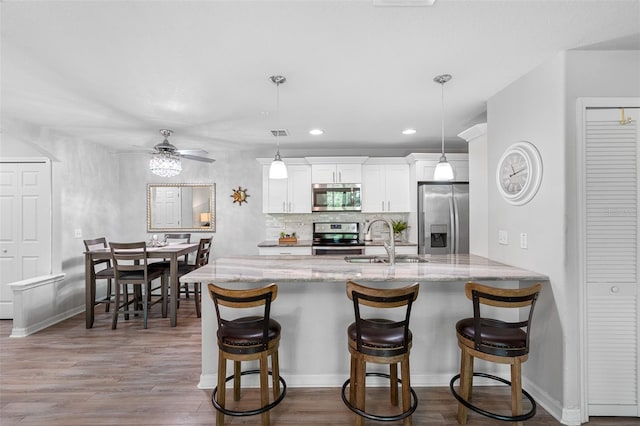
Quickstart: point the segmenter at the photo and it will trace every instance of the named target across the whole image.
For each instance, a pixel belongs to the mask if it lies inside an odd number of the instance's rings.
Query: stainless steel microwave
[[[332,184],[312,184],[312,211],[318,212],[325,211],[361,211],[361,184],[334,183]]]

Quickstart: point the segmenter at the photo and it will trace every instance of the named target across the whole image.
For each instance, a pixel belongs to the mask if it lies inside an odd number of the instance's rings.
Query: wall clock
[[[542,179],[542,160],[538,150],[532,143],[525,141],[521,141],[509,146],[505,151],[499,160],[496,172],[496,181],[497,187],[500,193],[507,202],[514,205],[522,205],[527,203],[534,197],[538,190]]]

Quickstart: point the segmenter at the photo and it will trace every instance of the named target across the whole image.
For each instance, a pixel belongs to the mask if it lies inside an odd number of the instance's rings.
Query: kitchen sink
[[[349,263],[389,263],[389,259],[387,256],[375,255],[353,255],[349,256],[345,256],[344,260]],[[417,255],[396,255],[395,260],[396,263],[425,263],[429,260],[423,256]]]

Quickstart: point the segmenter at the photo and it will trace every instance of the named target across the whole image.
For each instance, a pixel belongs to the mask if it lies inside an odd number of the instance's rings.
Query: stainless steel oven
[[[312,251],[313,255],[359,255],[364,254],[364,245],[360,239],[360,224],[356,222],[317,222],[313,224],[313,232]]]

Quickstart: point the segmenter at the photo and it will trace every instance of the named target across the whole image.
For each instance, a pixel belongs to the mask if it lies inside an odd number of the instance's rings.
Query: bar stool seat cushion
[[[367,322],[375,322],[381,324],[393,324],[394,321],[383,319],[369,319],[365,322],[363,322],[361,332],[362,344],[366,346],[381,348],[391,348],[400,347],[403,345],[404,337],[404,329],[400,327],[392,328],[384,328],[372,326]],[[347,330],[349,338],[353,341],[357,340],[356,322],[350,324]],[[408,334],[409,338],[409,344],[412,340],[412,335],[410,330]]]
[[[240,346],[249,346],[261,344],[263,335],[263,325],[262,323],[263,317],[259,316],[250,316],[235,319],[224,324],[218,329],[218,339],[227,345]],[[268,338],[270,341],[280,336],[281,326],[276,320],[269,319]]]
[[[491,324],[498,324],[499,322],[494,320],[490,322],[481,318],[481,333],[480,340],[483,345],[502,348],[522,348],[526,347],[526,340],[527,336],[526,332],[519,328],[507,328]],[[459,334],[469,340],[474,341],[475,335],[474,318],[466,318],[457,322],[456,329]]]

